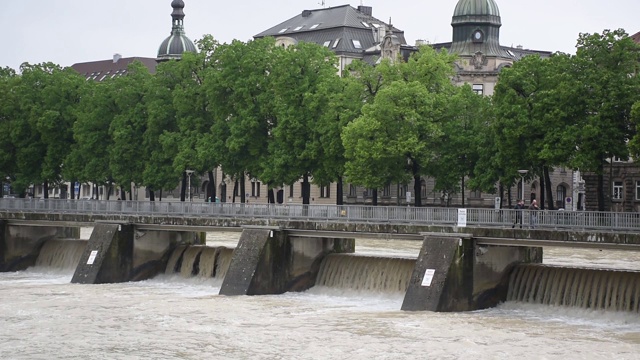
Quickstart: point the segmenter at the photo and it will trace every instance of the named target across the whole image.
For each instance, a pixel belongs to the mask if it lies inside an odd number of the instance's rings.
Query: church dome
[[[494,0],[460,0],[456,6],[453,17],[460,16],[475,16],[479,15],[500,16],[499,8]]]
[[[171,4],[173,11],[171,15],[173,20],[172,30],[171,35],[162,42],[158,50],[157,61],[162,61],[174,59],[181,59],[183,52],[197,52],[195,44],[185,34],[183,22],[185,15],[183,11],[185,5],[183,0],[173,0]]]

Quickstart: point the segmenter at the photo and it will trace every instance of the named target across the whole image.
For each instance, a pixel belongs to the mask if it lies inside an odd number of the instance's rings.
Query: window
[[[423,199],[427,197],[427,187],[426,182],[425,180],[421,180],[421,196]]]
[[[612,197],[614,200],[618,200],[622,199],[623,195],[623,185],[622,181],[614,181],[613,186],[613,192]]]
[[[558,201],[562,201],[564,203],[567,193],[567,188],[563,185],[562,184],[557,186],[557,192],[556,197]]]
[[[355,186],[352,184],[350,184],[349,187],[349,196],[352,197],[356,197],[357,195],[356,190],[356,186]]]
[[[318,27],[320,24],[315,24],[311,26],[310,29],[314,29]]]
[[[352,40],[352,41],[354,48],[359,49],[363,48],[362,47],[362,46],[359,40],[353,39]]]
[[[294,194],[294,187],[292,184],[289,189],[289,197],[292,198],[293,198]]]
[[[300,26],[299,26],[295,28],[294,27],[294,31],[298,31],[302,29],[303,27],[304,29],[304,25]]]
[[[254,197],[260,197],[260,182],[254,181],[252,181],[251,186],[251,191],[252,189],[251,196]]]
[[[482,84],[473,84],[472,88],[475,93],[479,95],[483,95],[484,91],[484,85]]]
[[[479,199],[482,197],[481,191],[476,190],[472,190],[474,191],[471,191],[469,196],[470,198]]]
[[[325,47],[329,47],[331,43],[331,40],[328,40],[324,42],[323,46]]]
[[[640,181],[636,181],[636,200],[640,200]]]
[[[278,33],[283,33],[287,31],[289,29],[287,28],[283,28],[285,29],[281,29]]]
[[[390,197],[390,184],[386,184],[388,185],[385,185],[383,189],[383,193],[382,196],[385,197]]]
[[[329,198],[330,196],[330,186],[320,186],[320,197],[323,198]]]
[[[333,48],[335,48],[339,45],[340,39],[339,37],[338,39],[336,39],[332,47]]]
[[[369,28],[369,26],[366,22],[362,21],[361,23],[362,23],[364,27]]]

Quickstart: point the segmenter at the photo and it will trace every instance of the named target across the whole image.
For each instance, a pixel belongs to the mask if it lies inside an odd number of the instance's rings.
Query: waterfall
[[[75,270],[79,262],[88,242],[87,240],[63,239],[53,239],[45,242],[36,260],[35,265],[39,267],[48,267],[67,270]]]
[[[181,276],[186,277],[198,276],[204,278],[214,278],[223,279],[226,274],[230,264],[233,252],[233,249],[222,247],[212,247],[193,245],[195,246],[180,246],[175,249],[169,259],[165,272],[167,274],[180,273]]]
[[[412,275],[416,260],[403,258],[392,258],[361,256],[356,256],[349,254],[330,254],[322,262],[316,283],[316,286],[322,286],[372,291],[389,292],[405,292],[409,284]]]
[[[640,272],[599,269],[571,268],[534,264],[524,264],[516,267],[510,277],[507,300],[557,306],[569,306],[600,310],[640,312]]]

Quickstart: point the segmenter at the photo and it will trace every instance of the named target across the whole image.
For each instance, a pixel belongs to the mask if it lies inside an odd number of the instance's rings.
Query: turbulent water
[[[462,313],[404,312],[399,310],[403,299],[402,293],[361,291],[336,287],[317,287],[302,293],[291,293],[275,296],[217,296],[222,278],[183,277],[179,274],[165,274],[151,280],[133,283],[98,285],[69,284],[73,270],[38,266],[26,271],[0,274],[0,359],[509,359],[638,359],[640,355],[640,320],[638,314],[611,312],[509,302],[493,309]],[[565,249],[545,249],[545,263],[598,268],[613,267],[635,270],[640,268],[640,253]],[[358,253],[368,256],[390,255],[401,258],[417,257],[420,247],[419,242],[368,240],[357,240]],[[240,233],[213,233],[208,235],[208,246],[234,247]]]

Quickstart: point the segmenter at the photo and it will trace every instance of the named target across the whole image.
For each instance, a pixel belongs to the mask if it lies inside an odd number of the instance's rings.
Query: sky
[[[5,28],[0,55],[0,67],[9,67],[18,70],[22,62],[37,63],[52,62],[62,66],[70,66],[74,63],[110,59],[117,53],[125,57],[156,57],[159,45],[171,33],[171,0],[2,0],[0,7],[0,22]],[[575,53],[575,46],[579,33],[600,33],[605,29],[625,29],[630,35],[640,32],[640,0],[496,0],[502,17],[501,44],[507,46],[521,45],[527,49]],[[186,16],[184,22],[186,34],[193,41],[209,33],[221,43],[228,43],[235,39],[247,41],[254,35],[290,19],[305,10],[323,8],[321,0],[240,0],[234,1],[184,0]],[[451,18],[458,0],[377,0],[351,1],[325,0],[324,7],[349,4],[355,7],[362,4],[373,7],[373,16],[385,22],[391,21],[394,26],[404,31],[407,42],[412,45],[419,39],[434,43],[452,41]]]

